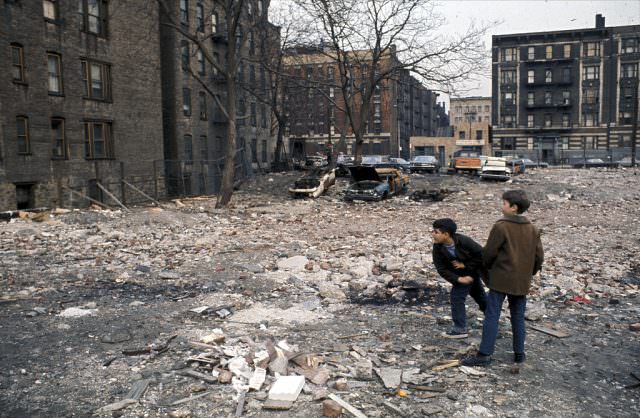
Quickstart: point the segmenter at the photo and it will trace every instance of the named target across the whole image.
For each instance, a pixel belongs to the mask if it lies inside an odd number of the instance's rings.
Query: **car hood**
[[[381,179],[374,167],[366,166],[353,166],[349,167],[352,177],[355,182],[358,182],[367,180],[381,182]]]

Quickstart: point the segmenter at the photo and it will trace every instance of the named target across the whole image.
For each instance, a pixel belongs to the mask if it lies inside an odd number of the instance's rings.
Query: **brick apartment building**
[[[346,132],[346,146],[338,151],[353,154],[355,150],[355,137],[342,110],[344,99],[338,85],[339,75],[337,66],[327,51],[316,49],[296,49],[287,56],[286,67],[289,77],[286,88],[287,136],[290,156],[298,158],[318,152],[324,153],[328,146],[337,145],[341,132]],[[383,80],[374,93],[364,136],[363,154],[387,154],[410,158],[409,139],[411,135],[434,136],[439,125],[448,123],[444,108],[436,103],[437,94],[427,89],[406,70],[401,70],[391,78]],[[372,69],[367,57],[368,51],[356,51],[358,64],[352,68],[352,82],[355,90]],[[393,52],[389,52],[380,60],[380,66],[392,65],[397,58]]]
[[[115,2],[82,0],[71,2],[45,0],[41,1],[4,1],[0,10],[0,66],[1,70],[0,85],[0,211],[21,208],[64,206],[87,206],[85,195],[100,201],[105,197],[100,186],[121,198],[130,199],[141,198],[123,180],[151,194],[163,194],[162,168],[156,164],[163,158],[160,80],[160,45],[157,37],[159,24],[157,11],[152,7],[145,10],[146,18],[141,20],[135,2],[119,2],[121,7],[113,7]]]
[[[534,33],[513,34],[493,36],[492,49],[492,105],[493,149],[498,154],[515,153],[529,155],[551,162],[565,161],[580,156],[602,157],[616,160],[631,153],[633,137],[637,145],[638,71],[640,56],[640,25],[605,27],[605,18],[597,14],[595,28]]]
[[[160,31],[162,50],[162,75],[164,139],[168,189],[170,195],[214,193],[218,191],[224,159],[228,125],[227,119],[207,89],[216,94],[224,104],[227,88],[225,76],[209,65],[195,45],[171,27],[161,24]],[[271,112],[269,107],[257,98],[255,94],[266,95],[271,84],[269,74],[260,63],[265,62],[265,43],[276,39],[277,29],[267,21],[269,0],[252,0],[245,2],[241,17],[241,24],[236,35],[237,42],[243,46],[239,50],[240,61],[237,74],[237,144],[238,152],[236,163],[240,168],[251,164],[255,168],[268,167],[273,155],[275,145],[271,131]],[[183,28],[200,37],[208,37],[207,48],[213,59],[224,67],[227,50],[227,35],[223,10],[220,3],[213,0],[180,0],[172,2],[174,18]],[[189,65],[206,84],[207,90],[188,70]]]
[[[450,101],[450,118],[453,128],[456,146],[459,149],[476,151],[486,156],[491,153],[490,137],[491,129],[491,97],[467,97],[465,98],[452,98]]]

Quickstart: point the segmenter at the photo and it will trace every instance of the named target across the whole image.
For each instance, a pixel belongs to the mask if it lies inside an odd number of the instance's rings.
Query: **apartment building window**
[[[261,155],[262,162],[264,163],[268,162],[268,149],[267,140],[262,140]]]
[[[184,159],[186,163],[192,162],[194,158],[193,149],[193,145],[192,136],[187,134],[188,135],[184,135],[183,139]]]
[[[246,104],[244,99],[240,99],[239,101],[238,110],[238,115],[237,125],[240,126],[244,126],[245,124],[246,108]]]
[[[569,127],[570,125],[570,114],[564,113],[562,116],[562,127]]]
[[[48,90],[49,94],[54,95],[60,95],[63,93],[62,86],[61,59],[60,54],[51,53],[47,53],[48,77]]]
[[[238,63],[238,67],[237,72],[238,70],[237,79],[238,83],[240,84],[244,83],[244,72],[245,74],[244,67],[244,62],[242,61]]]
[[[210,17],[211,25],[211,30],[212,34],[214,34],[218,33],[218,14],[215,12],[213,12]]]
[[[639,46],[639,40],[635,38],[629,38],[625,39],[622,39],[621,44],[621,51],[623,54],[627,54],[636,53],[639,51],[638,44]]]
[[[263,12],[263,0],[258,0],[257,5],[258,15],[261,16]]]
[[[476,130],[476,140],[482,140],[483,138],[483,131],[481,130]]]
[[[191,90],[188,88],[183,88],[183,115],[186,116],[190,116],[191,114]]]
[[[589,57],[599,57],[600,55],[600,43],[598,42],[586,42],[584,45],[584,56]]]
[[[562,82],[565,83],[570,83],[571,81],[571,69],[570,67],[566,67],[562,69]]]
[[[26,81],[25,74],[24,50],[21,44],[11,43],[12,67],[12,73],[14,82],[24,83]]]
[[[199,110],[200,120],[206,120],[207,118],[207,106],[206,93],[204,92],[199,92]]]
[[[85,121],[84,124],[85,148],[85,159],[96,159],[111,158],[113,157],[112,134],[112,126],[111,122],[103,121]]]
[[[564,44],[563,47],[563,57],[566,58],[570,58],[571,56],[571,44]]]
[[[505,62],[509,62],[516,61],[517,59],[517,48],[513,47],[508,47],[510,48],[503,48],[502,51],[502,61]]]
[[[501,83],[502,85],[511,84],[515,84],[516,82],[516,71],[514,70],[502,70],[501,73]]]
[[[461,140],[465,140],[466,138],[466,131],[459,131],[459,139]]]
[[[251,126],[256,127],[257,125],[257,114],[256,103],[250,103],[250,122]]]
[[[485,105],[484,107],[484,111],[486,112],[490,112],[490,105]]]
[[[583,104],[596,105],[599,103],[599,90],[595,88],[587,88],[583,90],[583,101],[582,99]]]
[[[503,98],[502,98],[504,106],[505,105],[513,105],[515,102],[515,93],[513,92],[504,92],[502,94]],[[472,118],[474,118],[473,115]]]
[[[181,43],[181,66],[184,71],[188,71],[190,66],[189,61],[190,61],[190,57],[189,44],[187,40],[182,40]]]
[[[621,67],[621,77],[624,78],[634,78],[634,79],[638,77],[638,63],[628,63],[626,64],[622,64]]]
[[[626,99],[632,99],[634,96],[634,88],[632,87],[625,86],[621,86],[621,90],[620,94],[621,98]]]
[[[179,6],[180,12],[180,22],[183,24],[188,25],[188,0],[180,0],[180,8]]]
[[[110,66],[111,65],[103,63],[87,60],[81,60],[82,68],[84,92],[84,97],[89,99],[106,101],[111,99],[111,89]]]
[[[196,56],[198,64],[198,74],[202,76],[205,75],[206,70],[204,56],[202,50],[198,49]]]
[[[528,106],[532,106],[535,105],[535,93],[533,92],[528,92],[527,95],[527,104]]]
[[[207,136],[205,135],[201,135],[200,138],[200,158],[201,160],[206,162],[208,159],[208,145]]]
[[[266,93],[266,75],[264,67],[261,67],[260,70],[260,87],[262,92]]]
[[[56,21],[58,17],[58,2],[55,0],[43,0],[43,13],[45,20],[52,22]]]
[[[552,59],[553,57],[553,46],[549,45],[548,44],[545,48],[545,58],[548,59]]]
[[[502,127],[507,128],[511,128],[515,127],[515,117],[512,115],[502,115]]]
[[[633,113],[631,112],[620,112],[619,117],[619,123],[622,125],[631,125],[633,122]]]
[[[254,32],[252,31],[250,32],[249,33],[249,55],[253,56],[255,53],[255,47]]]
[[[30,154],[31,152],[30,144],[29,127],[29,122],[28,117],[24,116],[16,116],[16,129],[17,151],[18,154]]]
[[[551,69],[545,69],[545,83],[551,83],[553,80],[553,74]]]
[[[249,68],[249,81],[251,88],[255,88],[256,80],[255,71],[255,67],[252,65],[250,65]]]
[[[593,127],[598,125],[598,114],[596,113],[583,113],[583,126],[589,127]]]
[[[548,128],[551,127],[552,127],[552,114],[548,113],[544,114],[544,126]]]
[[[535,119],[533,114],[528,114],[527,117],[527,126],[528,128],[532,128],[534,127]]]
[[[267,128],[267,114],[266,107],[265,105],[261,105],[261,127],[263,128]]]
[[[527,54],[528,60],[534,60],[535,58],[535,47],[533,46],[529,46],[527,50]]]
[[[251,155],[252,163],[257,163],[258,161],[257,152],[257,139],[252,137],[250,146],[251,148]]]
[[[563,97],[562,104],[565,105],[569,105],[570,103],[570,91],[563,91],[562,95]]]
[[[79,0],[79,12],[82,16],[83,26],[83,31],[94,34],[101,37],[107,37],[108,9],[108,4],[107,0]]]
[[[65,120],[62,118],[51,118],[51,123],[50,125],[52,138],[52,158],[57,159],[62,159],[66,158],[65,130]]]
[[[583,80],[598,80],[599,78],[599,66],[587,66],[583,67]]]
[[[204,9],[202,4],[198,3],[196,6],[196,28],[198,32],[204,32]]]
[[[214,52],[212,55],[213,64],[212,67],[212,72],[214,76],[217,76],[219,72],[218,67],[220,64],[220,56],[218,52]]]
[[[527,73],[527,81],[530,85],[531,84],[535,83],[535,70],[528,70]]]
[[[552,105],[552,92],[548,91],[547,90],[544,94],[544,101],[545,105]]]

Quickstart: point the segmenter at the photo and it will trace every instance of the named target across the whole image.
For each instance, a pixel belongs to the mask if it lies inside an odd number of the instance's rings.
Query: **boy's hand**
[[[465,264],[459,261],[455,260],[453,262],[452,260],[453,267],[457,269],[461,269],[465,268]]]
[[[458,278],[458,283],[466,285],[473,283],[473,278],[470,276],[462,276]]]

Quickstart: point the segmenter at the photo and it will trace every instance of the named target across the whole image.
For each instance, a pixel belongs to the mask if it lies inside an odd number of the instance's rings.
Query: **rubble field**
[[[59,210],[22,216],[0,224],[0,417],[120,416],[125,417],[317,417],[321,416],[412,417],[434,416],[453,417],[628,417],[640,415],[640,172],[624,170],[533,169],[507,183],[481,181],[473,177],[413,174],[407,194],[376,203],[346,203],[341,198],[348,181],[340,178],[320,199],[292,199],[286,191],[300,173],[276,173],[259,176],[241,185],[228,209],[215,209],[215,198],[194,198],[166,202],[160,207],[143,207],[124,210]],[[545,255],[543,270],[535,279],[527,308],[527,363],[518,367],[512,363],[511,334],[506,303],[494,360],[489,368],[462,368],[456,360],[476,351],[480,339],[482,314],[468,298],[469,338],[453,340],[441,336],[450,325],[449,284],[438,276],[431,261],[431,222],[439,217],[455,218],[460,232],[484,243],[491,227],[500,216],[501,193],[508,188],[525,188],[533,202],[528,217],[541,229]]]

